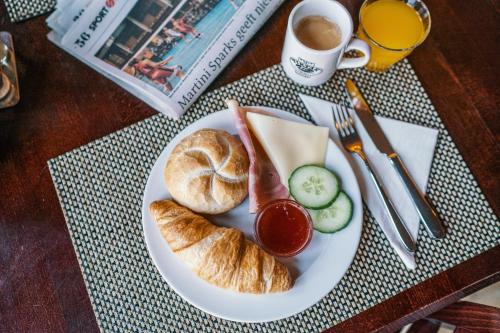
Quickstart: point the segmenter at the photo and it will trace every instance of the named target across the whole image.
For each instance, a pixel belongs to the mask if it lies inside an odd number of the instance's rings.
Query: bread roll
[[[167,162],[164,173],[165,182],[170,193],[175,200],[181,204],[198,213],[217,214],[228,211],[242,202],[248,193],[248,174],[249,162],[247,153],[241,142],[236,138],[223,130],[207,129],[201,129],[183,139],[173,150]]]

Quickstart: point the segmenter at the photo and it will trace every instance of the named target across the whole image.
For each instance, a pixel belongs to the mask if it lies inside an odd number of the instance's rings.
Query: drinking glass
[[[0,66],[6,66],[11,58],[11,52],[7,44],[5,43],[0,39]]]
[[[18,103],[20,98],[19,91],[19,87],[16,66],[13,44],[11,35],[9,33],[0,31],[0,109],[1,109],[13,106]]]
[[[365,41],[370,45],[371,51],[371,56],[370,60],[366,66],[368,70],[377,72],[386,71],[393,65],[407,56],[426,39],[430,31],[431,25],[431,20],[430,13],[426,5],[421,0],[365,0],[360,10],[357,37]],[[394,8],[394,5],[400,5],[400,3],[410,7],[416,13],[418,20],[410,20],[412,13],[401,6]],[[403,13],[399,13],[395,16],[399,20],[398,24],[405,29],[394,29],[395,13],[394,9],[403,9]],[[414,38],[418,29],[418,38]],[[398,14],[408,14],[411,16],[400,15]],[[374,8],[377,9],[375,13]]]

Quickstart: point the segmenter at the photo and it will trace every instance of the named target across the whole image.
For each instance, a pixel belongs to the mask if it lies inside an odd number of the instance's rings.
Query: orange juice
[[[360,25],[358,31],[358,37],[366,41],[371,46],[371,57],[370,61],[367,65],[367,69],[375,71],[380,71],[388,69],[389,67],[409,54],[418,45],[424,40],[428,32],[430,25],[430,18],[426,7],[420,2],[419,12],[424,13],[424,18],[417,11],[417,9],[400,0],[377,0],[375,1],[366,1],[363,5],[360,12]],[[419,1],[416,2],[418,6]]]

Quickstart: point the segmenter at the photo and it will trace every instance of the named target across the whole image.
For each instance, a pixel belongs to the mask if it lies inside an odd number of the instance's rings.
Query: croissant
[[[219,227],[211,223],[203,217],[194,213],[170,200],[163,200],[150,203],[150,212],[157,224],[162,235],[174,253],[183,261],[200,277],[210,283],[222,288],[229,289],[240,292],[259,294],[264,293],[282,292],[290,289],[292,284],[290,273],[285,266],[252,242],[246,239],[241,231],[234,228]]]

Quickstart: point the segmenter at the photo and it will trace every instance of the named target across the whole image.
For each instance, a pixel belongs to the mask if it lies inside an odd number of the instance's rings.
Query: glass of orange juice
[[[431,19],[430,14],[425,4],[419,0],[366,0],[363,4],[360,10],[359,19],[358,37],[368,43],[371,49],[371,57],[369,62],[365,67],[371,71],[384,71],[390,68],[394,64],[408,55],[419,45],[424,41],[429,33],[431,25]]]

